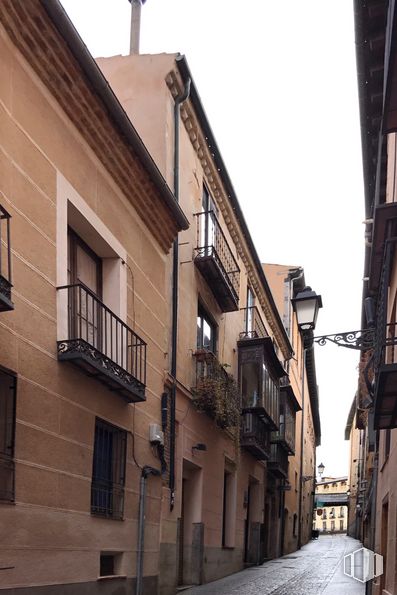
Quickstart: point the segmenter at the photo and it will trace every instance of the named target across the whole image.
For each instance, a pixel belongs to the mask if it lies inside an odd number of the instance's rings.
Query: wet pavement
[[[344,575],[343,570],[343,557],[362,546],[359,542],[345,535],[336,534],[323,536],[311,542],[298,551],[277,559],[267,562],[260,566],[252,567],[217,581],[183,591],[183,595],[330,595],[364,595],[365,591],[364,585],[355,580]]]

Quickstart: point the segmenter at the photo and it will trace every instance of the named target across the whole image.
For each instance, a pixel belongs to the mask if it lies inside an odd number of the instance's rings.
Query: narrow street
[[[345,535],[327,535],[309,543],[299,551],[248,569],[212,583],[182,591],[187,595],[318,595],[363,595],[365,591],[365,586],[343,574],[343,556],[361,547],[359,542]]]

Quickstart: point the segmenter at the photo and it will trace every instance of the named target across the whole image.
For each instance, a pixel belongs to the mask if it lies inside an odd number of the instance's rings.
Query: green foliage
[[[204,411],[213,418],[220,429],[231,429],[235,440],[237,454],[239,450],[240,422],[241,413],[240,396],[238,386],[233,376],[227,373],[224,366],[215,360],[213,360],[205,375],[201,376],[197,379],[196,387],[192,390],[195,406],[200,411]]]

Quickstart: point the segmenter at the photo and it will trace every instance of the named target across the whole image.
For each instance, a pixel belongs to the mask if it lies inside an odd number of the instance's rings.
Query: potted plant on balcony
[[[192,389],[195,405],[199,411],[203,411],[210,415],[215,421],[219,427],[223,429],[239,427],[240,417],[240,397],[238,387],[234,377],[226,372],[225,366],[212,359],[210,370],[205,374],[197,378],[196,386]]]

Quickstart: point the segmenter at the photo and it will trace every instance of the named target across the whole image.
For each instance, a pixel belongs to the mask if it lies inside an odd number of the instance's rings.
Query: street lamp
[[[323,463],[320,463],[317,468],[318,469],[318,473],[320,477],[321,480],[322,478],[322,476],[324,472],[325,467]]]
[[[301,331],[309,331],[315,329],[319,309],[322,307],[322,300],[321,296],[316,294],[310,287],[305,287],[302,291],[297,294],[296,297],[291,300],[294,310],[296,313],[298,326]]]
[[[323,347],[327,342],[331,342],[339,346],[363,351],[373,348],[375,339],[374,320],[373,305],[372,298],[367,298],[366,308],[365,309],[369,328],[362,330],[351,331],[319,336],[309,339],[308,332],[315,329],[319,308],[322,308],[322,300],[321,296],[316,294],[310,287],[306,287],[291,300],[297,319],[299,329],[304,333],[306,332],[307,337],[311,343],[316,343]]]

